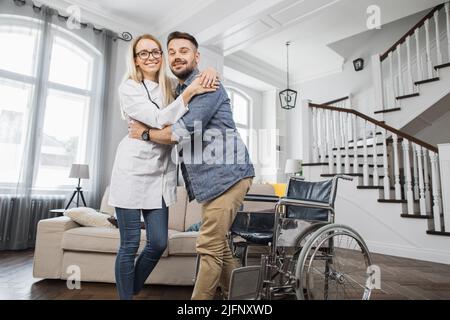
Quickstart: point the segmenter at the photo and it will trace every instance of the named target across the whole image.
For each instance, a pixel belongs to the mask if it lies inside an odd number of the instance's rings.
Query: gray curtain
[[[101,157],[99,145],[102,141],[103,121],[108,93],[111,56],[114,34],[108,30],[98,29],[87,23],[80,24],[78,29],[73,29],[67,22],[67,18],[61,15],[57,11],[45,6],[38,7],[29,1],[0,0],[0,28],[13,28],[16,23],[29,26],[31,31],[39,31],[39,44],[34,55],[38,60],[35,81],[33,85],[32,99],[29,104],[29,112],[27,116],[26,137],[22,152],[19,177],[14,185],[5,187],[0,180],[0,250],[19,250],[33,247],[35,242],[36,225],[40,219],[49,217],[49,209],[64,207],[71,195],[69,191],[49,190],[43,192],[34,188],[39,148],[39,138],[42,132],[42,121],[46,108],[46,75],[44,71],[48,69],[50,56],[49,41],[57,36],[61,38],[76,38],[90,48],[94,48],[96,53],[93,63],[92,93],[89,105],[89,114],[87,122],[87,142],[84,162],[89,164],[90,174],[90,179],[83,181],[84,194],[89,207],[98,208],[100,204],[100,177]],[[15,77],[15,75],[0,69],[0,85],[5,81],[9,81],[8,76]],[[70,121],[70,119],[61,119],[61,121]]]

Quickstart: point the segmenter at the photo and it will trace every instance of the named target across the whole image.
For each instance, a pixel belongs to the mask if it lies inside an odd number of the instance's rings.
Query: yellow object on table
[[[279,197],[284,197],[286,193],[286,189],[287,185],[286,183],[273,183],[271,184],[274,188],[275,194]]]

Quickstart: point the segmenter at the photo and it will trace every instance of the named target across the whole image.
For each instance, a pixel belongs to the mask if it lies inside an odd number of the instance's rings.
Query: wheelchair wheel
[[[296,267],[296,282],[295,286],[297,299],[320,300],[336,300],[359,299],[368,300],[370,297],[371,289],[369,285],[369,279],[368,270],[372,263],[370,254],[368,248],[359,234],[348,226],[336,224],[329,224],[322,227],[311,236],[305,244],[299,255]]]

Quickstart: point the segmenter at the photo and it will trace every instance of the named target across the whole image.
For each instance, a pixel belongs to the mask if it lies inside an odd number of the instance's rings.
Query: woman
[[[132,139],[127,136],[119,143],[112,172],[109,204],[115,207],[120,234],[120,245],[115,266],[116,281],[120,299],[130,299],[139,292],[167,246],[168,230],[168,207],[176,202],[176,166],[171,160],[172,147],[157,144],[147,141]],[[160,42],[150,34],[139,36],[132,44],[128,56],[128,70],[125,82],[119,87],[120,103],[122,115],[141,122],[150,127],[159,128],[176,123],[188,110],[187,105],[191,98],[196,95],[217,90],[216,71],[210,70],[195,80],[178,98],[174,100],[171,80],[165,76],[165,63]],[[143,215],[146,229],[147,243],[135,264],[135,258],[140,242],[140,229],[141,211]],[[206,83],[206,89],[201,83]]]

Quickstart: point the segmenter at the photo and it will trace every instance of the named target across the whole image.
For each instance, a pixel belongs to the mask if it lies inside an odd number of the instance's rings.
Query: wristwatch
[[[148,129],[144,131],[143,132],[141,136],[142,140],[145,141],[150,141],[150,137],[149,130],[151,129]]]

